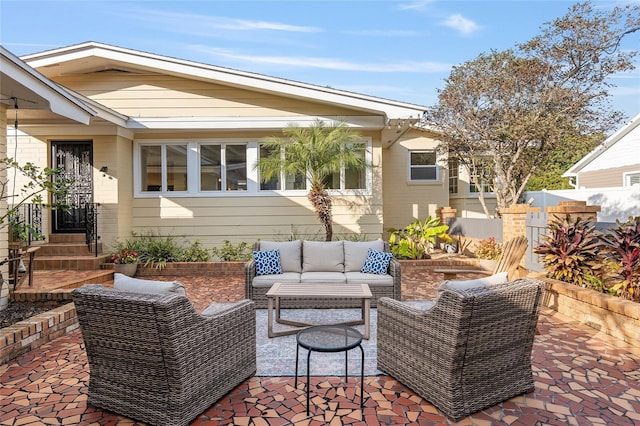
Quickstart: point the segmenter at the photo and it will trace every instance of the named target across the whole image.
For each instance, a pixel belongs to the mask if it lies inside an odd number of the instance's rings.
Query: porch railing
[[[14,231],[20,226],[21,232],[11,232],[10,237],[12,243],[18,242],[23,243],[29,247],[33,241],[41,241],[46,239],[43,233],[43,210],[42,205],[27,203],[16,206],[11,206],[8,208],[16,213],[9,220]]]
[[[86,243],[90,253],[91,251],[97,258],[98,254],[98,242],[100,238],[98,234],[98,207],[101,205],[98,203],[87,203],[85,206],[86,240]]]

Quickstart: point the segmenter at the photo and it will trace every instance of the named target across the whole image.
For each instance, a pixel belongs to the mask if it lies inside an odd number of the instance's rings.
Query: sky
[[[544,24],[563,16],[574,2],[561,0],[506,0],[500,1],[462,0],[353,0],[225,1],[211,0],[189,1],[62,1],[0,0],[0,44],[18,56],[90,41],[251,72],[425,106],[437,104],[437,90],[442,88],[453,67],[492,50],[504,50],[529,40],[540,33]],[[636,70],[613,76],[612,105],[630,118],[640,113],[640,58],[636,58]],[[640,31],[624,40],[622,49],[640,49]],[[594,0],[595,7],[606,8],[639,0]]]

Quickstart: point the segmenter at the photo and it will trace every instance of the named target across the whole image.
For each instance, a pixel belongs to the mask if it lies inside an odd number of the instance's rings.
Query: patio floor
[[[543,310],[539,323],[540,335],[536,336],[533,355],[534,376],[536,389],[533,393],[517,397],[457,422],[461,425],[494,425],[507,424],[530,425],[554,424],[563,425],[640,425],[640,347],[632,346],[549,310]],[[356,390],[353,380],[346,385],[340,377],[312,377],[312,416],[306,416],[305,394],[302,386],[293,388],[293,377],[255,377],[247,380],[199,416],[191,425],[423,425],[452,424],[436,408],[390,377],[385,375],[365,378],[365,407],[362,412],[352,401]],[[36,349],[0,367],[0,425],[130,425],[141,423],[86,405],[86,395],[89,371],[80,331],[76,330]],[[197,310],[201,311],[213,301],[234,301],[243,297],[243,278],[181,277]],[[405,298],[433,297],[434,288],[424,288],[425,277],[407,277],[403,276],[403,294]],[[39,279],[40,287],[47,288],[48,284]],[[177,278],[168,276],[159,279],[172,280]]]

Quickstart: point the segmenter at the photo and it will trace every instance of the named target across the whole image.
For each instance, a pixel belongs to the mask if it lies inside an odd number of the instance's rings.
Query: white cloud
[[[268,56],[252,55],[235,53],[226,49],[212,48],[205,46],[191,46],[191,49],[200,52],[205,53],[215,58],[239,63],[271,65],[313,69],[323,69],[341,71],[353,71],[383,73],[406,72],[417,72],[438,73],[450,71],[452,65],[447,63],[410,61],[387,63],[359,63],[346,61],[334,58],[302,56],[298,57],[292,56]]]
[[[434,0],[421,0],[419,1],[414,1],[400,4],[399,7],[400,10],[420,10],[420,11],[428,9],[431,4],[434,3]]]
[[[137,9],[116,13],[126,17],[142,21],[154,26],[159,26],[175,32],[192,34],[198,33],[203,35],[207,33],[211,34],[211,30],[240,31],[273,31],[295,33],[313,33],[322,32],[323,30],[317,27],[292,25],[278,22],[238,19],[198,14],[168,12],[149,9]]]
[[[476,31],[480,28],[475,22],[466,18],[460,14],[451,15],[442,22],[442,25],[449,27],[455,30],[464,35],[468,35]]]

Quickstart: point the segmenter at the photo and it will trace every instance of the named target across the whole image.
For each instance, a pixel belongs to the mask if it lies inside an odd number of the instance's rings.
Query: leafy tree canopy
[[[639,51],[618,49],[622,38],[640,30],[640,4],[629,4],[607,12],[595,9],[589,1],[572,6],[564,17],[545,24],[540,35],[525,43],[508,50],[485,53],[453,69],[439,93],[439,103],[425,114],[425,122],[442,133],[441,153],[455,158],[469,170],[472,182],[476,185],[486,215],[491,216],[484,202],[484,192],[481,177],[490,176],[491,190],[496,195],[498,211],[520,201],[528,182],[541,165],[561,147],[568,152],[574,151],[571,145],[582,140],[585,135],[601,134],[612,130],[621,123],[622,114],[611,109],[608,89],[612,86],[607,77],[634,69],[633,60]]]

